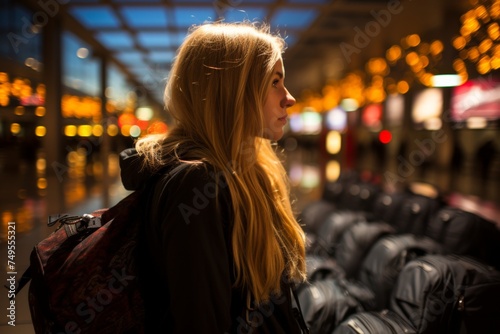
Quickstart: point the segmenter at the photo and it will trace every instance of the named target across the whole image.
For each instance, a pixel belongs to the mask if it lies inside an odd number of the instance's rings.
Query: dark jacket
[[[123,185],[131,191],[152,183],[148,192],[149,208],[145,225],[139,242],[141,271],[140,278],[143,287],[146,306],[147,331],[157,333],[212,333],[216,334],[235,333],[253,333],[292,334],[301,332],[292,310],[292,298],[289,284],[282,282],[282,296],[273,296],[270,302],[248,311],[246,307],[247,294],[245,289],[233,287],[235,280],[231,242],[232,212],[229,190],[223,179],[216,183],[216,172],[208,163],[196,164],[183,163],[175,166],[168,166],[159,173],[142,168],[140,159],[132,148],[121,153],[121,170]]]

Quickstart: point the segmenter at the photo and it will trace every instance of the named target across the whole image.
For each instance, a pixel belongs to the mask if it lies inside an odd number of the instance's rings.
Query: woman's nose
[[[287,108],[292,106],[296,103],[296,99],[291,95],[289,91],[285,88],[286,94],[286,106]]]

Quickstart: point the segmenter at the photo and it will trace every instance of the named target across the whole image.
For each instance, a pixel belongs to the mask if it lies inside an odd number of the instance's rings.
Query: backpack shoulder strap
[[[310,334],[310,331],[304,319],[299,300],[296,290],[292,285],[290,288],[294,298],[297,307],[293,309],[294,316],[295,316],[300,326],[303,333],[306,334]]]
[[[23,273],[21,277],[16,283],[14,294],[9,294],[9,300],[13,300],[15,297],[24,287],[31,279],[32,277],[32,273],[31,264]],[[5,285],[3,286],[10,291],[10,290],[9,286]]]

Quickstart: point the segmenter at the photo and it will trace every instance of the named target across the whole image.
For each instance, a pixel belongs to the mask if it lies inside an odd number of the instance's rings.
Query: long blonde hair
[[[229,187],[234,215],[232,245],[236,274],[236,285],[246,288],[251,292],[257,304],[270,298],[271,294],[280,293],[281,279],[305,281],[305,260],[304,233],[294,217],[290,200],[290,191],[286,172],[271,141],[264,138],[264,124],[262,111],[274,67],[284,50],[284,40],[270,34],[268,26],[246,23],[218,23],[202,24],[193,29],[179,49],[170,74],[165,91],[165,107],[175,120],[176,125],[168,135],[163,137],[145,137],[137,142],[136,147],[149,164],[163,164],[176,155],[179,147],[184,148],[183,158],[192,161],[206,161],[220,171]]]

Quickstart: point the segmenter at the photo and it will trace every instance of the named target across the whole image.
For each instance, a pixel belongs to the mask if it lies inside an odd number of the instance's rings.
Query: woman
[[[284,40],[267,32],[268,28],[246,23],[213,23],[202,25],[192,30],[179,49],[165,91],[166,107],[177,123],[167,136],[147,137],[136,142],[137,155],[130,151],[122,153],[122,178],[127,189],[137,189],[157,174],[151,193],[151,206],[142,244],[144,253],[144,272],[141,276],[144,287],[148,331],[162,331],[173,333],[301,333],[292,305],[291,286],[305,280],[304,235],[292,212],[286,174],[272,143],[281,138],[287,117],[286,109],[296,102],[284,86],[285,74],[282,59]]]

